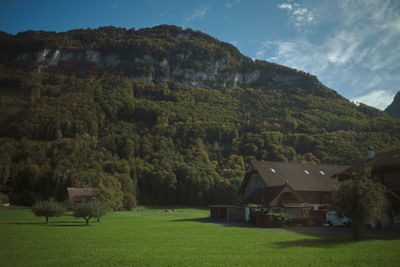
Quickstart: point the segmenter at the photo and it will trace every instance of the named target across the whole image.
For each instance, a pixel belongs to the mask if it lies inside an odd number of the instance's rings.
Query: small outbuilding
[[[95,195],[96,194],[94,189],[90,188],[77,188],[69,187],[67,188],[68,198],[69,200],[75,202],[79,202],[86,201],[92,199]]]
[[[210,205],[210,218],[213,219],[221,220],[225,220],[228,222],[245,222],[249,221],[250,212],[249,208],[240,206],[228,205]]]

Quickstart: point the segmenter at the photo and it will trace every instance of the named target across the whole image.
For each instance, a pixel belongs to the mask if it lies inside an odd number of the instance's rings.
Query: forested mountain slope
[[[392,103],[385,109],[385,112],[389,115],[395,118],[400,118],[400,90],[395,96]]]
[[[75,30],[63,33],[39,32],[30,31],[14,35],[0,33],[0,190],[8,194],[13,201],[22,204],[31,204],[35,199],[52,197],[63,201],[67,186],[78,187],[87,186],[99,188],[100,194],[112,208],[130,208],[135,202],[169,204],[201,204],[234,202],[248,159],[280,161],[343,164],[350,164],[365,158],[368,146],[374,146],[377,152],[400,148],[400,121],[390,117],[383,112],[362,104],[357,106],[320,83],[316,77],[303,72],[263,61],[254,61],[244,56],[232,45],[219,41],[203,33],[172,26],[160,26],[155,28],[138,30],[107,27],[91,30]]]

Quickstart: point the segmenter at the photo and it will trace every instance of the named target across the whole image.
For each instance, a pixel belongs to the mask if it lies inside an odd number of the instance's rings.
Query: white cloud
[[[292,15],[298,16],[302,16],[306,14],[308,11],[306,8],[299,8],[295,9],[292,13]]]
[[[303,26],[305,26],[311,23],[314,19],[314,12],[305,7],[300,6],[300,4],[296,3],[293,4],[289,3],[282,3],[278,5],[278,8],[282,9],[287,10],[290,21],[293,23],[297,30],[301,30]]]
[[[377,108],[383,110],[392,102],[395,95],[394,93],[382,90],[375,90],[377,91],[372,91],[365,95],[360,96],[352,99],[351,100],[357,103],[363,103]]]
[[[206,14],[207,14],[208,8],[207,6],[203,6],[193,12],[193,13],[184,19],[187,21],[191,21],[200,19],[200,20],[205,18]]]
[[[233,7],[243,1],[241,0],[234,0],[230,2],[227,2],[223,5],[227,8],[233,8]]]
[[[358,49],[361,42],[353,33],[345,31],[340,31],[334,36],[328,39],[325,50],[327,54],[326,55],[326,59],[330,62],[334,64],[344,64],[350,61],[355,60],[359,57]]]
[[[334,2],[338,6],[321,7],[315,4],[312,10],[318,10],[318,24],[324,24],[324,32],[313,32],[314,36],[299,34],[296,38],[285,40],[266,40],[259,43],[259,48],[256,53],[257,57],[315,74],[324,84],[338,91],[347,98],[359,100],[367,104],[381,109],[390,104],[395,93],[399,88],[400,78],[398,74],[400,70],[400,50],[398,45],[400,37],[400,3],[387,0],[378,1],[374,0],[356,1],[344,0],[339,2]],[[279,8],[288,10],[289,19],[296,27],[305,26],[304,21],[310,10],[293,2],[278,5]]]
[[[292,10],[293,8],[293,6],[291,4],[287,3],[281,3],[283,4],[279,4],[278,7],[279,8],[283,9]]]

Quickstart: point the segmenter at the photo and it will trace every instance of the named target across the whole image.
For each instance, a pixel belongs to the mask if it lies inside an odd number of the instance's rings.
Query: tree
[[[334,199],[338,212],[345,215],[351,219],[351,225],[353,232],[353,239],[360,239],[365,219],[381,219],[383,215],[385,206],[385,195],[386,189],[382,184],[376,183],[369,178],[371,175],[371,169],[366,167],[362,167],[347,175],[351,178],[340,183],[338,191],[335,192]]]
[[[123,198],[124,194],[121,190],[121,184],[116,177],[109,175],[105,176],[107,177],[102,177],[99,182],[98,187],[96,191],[96,199],[105,204],[109,208],[115,210],[117,210],[123,207]]]
[[[35,215],[39,217],[46,217],[46,224],[48,224],[48,221],[49,217],[58,217],[64,214],[65,213],[65,209],[64,205],[58,202],[52,201],[38,201],[33,205],[32,210]]]
[[[82,202],[77,204],[74,212],[74,216],[77,218],[81,218],[85,219],[86,223],[86,225],[88,225],[91,218],[95,218],[99,221],[101,217],[105,215],[107,211],[106,206],[105,204],[99,201],[95,200],[90,200],[92,201]]]

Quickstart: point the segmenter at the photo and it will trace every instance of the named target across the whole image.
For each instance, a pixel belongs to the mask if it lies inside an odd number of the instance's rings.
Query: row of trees
[[[89,220],[93,218],[97,219],[97,221],[100,221],[100,218],[106,215],[107,209],[106,205],[102,202],[97,200],[86,201],[77,203],[74,208],[74,216],[77,218],[83,218],[88,226],[89,224]],[[51,200],[49,201],[38,201],[32,206],[32,210],[35,215],[39,217],[46,217],[45,223],[48,224],[49,218],[54,217],[60,217],[66,212],[66,208],[64,204]]]

